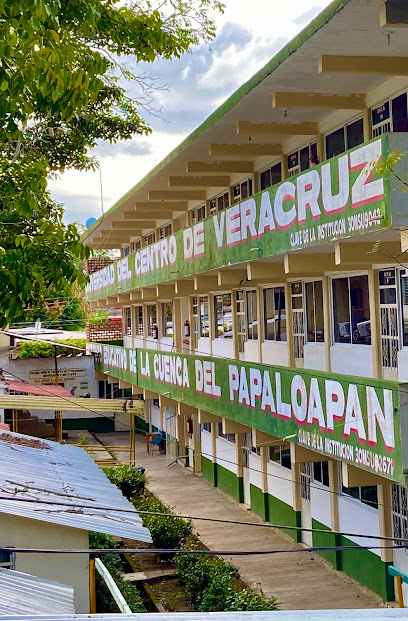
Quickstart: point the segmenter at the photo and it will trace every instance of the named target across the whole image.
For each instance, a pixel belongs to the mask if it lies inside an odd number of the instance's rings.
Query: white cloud
[[[225,0],[227,6],[224,15],[216,15],[219,37],[208,47],[202,46],[192,53],[169,63],[159,60],[147,69],[149,74],[159,75],[161,83],[171,83],[169,90],[158,91],[156,99],[158,107],[163,106],[163,120],[153,117],[146,117],[153,127],[154,133],[147,137],[137,137],[131,141],[117,145],[103,145],[96,153],[101,162],[104,204],[106,210],[142,178],[240,85],[265,64],[277,51],[309,22],[323,7],[329,4],[329,0],[293,0],[289,3],[277,0]],[[78,220],[85,222],[87,218],[100,216],[100,189],[99,172],[80,173],[75,171],[68,171],[59,180],[50,182],[49,186],[55,199],[66,204],[66,221]]]

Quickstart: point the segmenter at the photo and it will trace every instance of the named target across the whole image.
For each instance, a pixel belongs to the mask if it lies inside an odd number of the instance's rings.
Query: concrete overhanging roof
[[[149,193],[153,190],[172,192],[169,186],[169,176],[186,176],[187,162],[196,160],[209,163],[228,158],[209,155],[209,148],[212,143],[225,144],[248,144],[249,136],[237,134],[237,125],[239,121],[305,123],[319,121],[319,131],[323,133],[333,127],[329,120],[339,111],[326,109],[300,108],[289,108],[286,117],[283,108],[272,108],[272,96],[278,92],[340,94],[365,94],[381,87],[386,78],[380,75],[352,74],[327,75],[317,72],[320,55],[356,55],[393,57],[408,55],[408,42],[405,29],[397,29],[388,37],[388,30],[380,27],[379,10],[383,0],[335,0],[285,46],[258,72],[240,87],[175,149],[132,188],[84,233],[83,242],[94,247],[119,247],[124,243],[128,243],[139,228],[136,223],[129,222],[129,230],[116,230],[113,221],[122,220],[125,210],[138,214],[137,203],[149,203]],[[294,137],[274,134],[273,136],[252,136],[251,144],[264,143],[281,143],[286,153],[297,147],[299,142],[298,137]],[[271,156],[261,156],[254,161],[257,170],[271,163]],[[221,189],[207,187],[207,196],[216,195]],[[188,202],[190,208],[203,203],[202,199]],[[312,134],[304,137],[305,142],[316,137]],[[344,115],[344,121],[351,116],[348,109]],[[378,101],[367,101],[367,106],[374,105]],[[160,203],[154,202],[155,208],[159,209]],[[173,217],[182,214],[173,211]],[[157,227],[163,222],[158,220]]]

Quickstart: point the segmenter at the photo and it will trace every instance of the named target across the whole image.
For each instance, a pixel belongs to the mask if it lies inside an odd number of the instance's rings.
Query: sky
[[[328,4],[330,0],[293,0],[286,2],[279,0],[224,0],[226,7],[224,15],[216,15],[217,35],[210,45],[197,46],[192,52],[172,61],[158,60],[151,64],[128,62],[129,67],[138,75],[146,74],[155,77],[158,88],[154,92],[153,106],[161,114],[141,114],[153,129],[152,135],[139,137],[113,145],[101,143],[93,152],[100,162],[100,172],[86,172],[68,171],[48,183],[53,198],[65,206],[65,218],[67,222],[77,221],[84,223],[91,217],[98,218],[102,211],[102,199],[105,212],[109,208],[159,162],[238,88],[271,58]]]

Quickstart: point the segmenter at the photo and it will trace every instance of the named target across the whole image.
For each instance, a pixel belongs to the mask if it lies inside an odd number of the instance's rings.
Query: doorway
[[[300,465],[301,499],[301,527],[308,529],[312,529],[311,500],[311,493],[310,489],[311,485],[311,463],[303,463]],[[302,529],[302,542],[309,546],[313,546],[313,534],[311,530],[303,531]]]

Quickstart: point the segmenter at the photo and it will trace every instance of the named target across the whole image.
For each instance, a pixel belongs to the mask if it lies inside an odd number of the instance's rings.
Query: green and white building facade
[[[121,258],[91,275],[87,293],[91,308],[123,308],[123,344],[92,344],[100,376],[145,399],[145,411],[138,428],[165,430],[170,454],[273,524],[305,528],[286,531],[295,539],[314,546],[383,546],[375,550],[321,552],[328,561],[387,600],[395,600],[390,564],[408,572],[408,552],[404,549],[385,549],[386,542],[375,537],[408,538],[408,258],[408,195],[405,190],[408,170],[408,16],[394,0],[336,0],[244,85],[87,231],[84,242],[93,247],[121,249]]]

